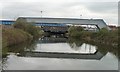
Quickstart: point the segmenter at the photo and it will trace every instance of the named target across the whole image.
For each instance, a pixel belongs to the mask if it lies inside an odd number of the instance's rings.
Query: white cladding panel
[[[110,30],[110,29],[103,20],[104,19],[77,19],[63,18],[36,18],[32,17],[34,18],[30,17],[21,17],[27,20],[27,22],[31,22],[40,23],[56,23],[69,24],[76,24],[74,25],[79,24],[83,24],[87,25],[85,24],[89,25],[93,25],[93,24],[98,26],[100,29],[105,27],[106,28]]]
[[[28,22],[32,22],[45,23],[62,23],[69,24],[67,23],[72,24],[96,24],[95,20],[89,20],[85,19],[87,20],[83,19],[27,19]]]

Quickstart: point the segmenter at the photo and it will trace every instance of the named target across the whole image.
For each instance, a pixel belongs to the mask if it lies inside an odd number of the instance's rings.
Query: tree
[[[22,29],[22,30],[26,31],[28,25],[29,25],[28,21],[27,23],[24,19],[18,19],[15,23],[14,25],[13,23],[14,28]]]
[[[35,23],[30,23],[28,22],[24,19],[18,19],[13,26],[15,27],[13,28],[17,28],[22,30],[32,35],[33,37],[34,38],[39,37],[42,33],[41,34],[41,29],[40,28],[33,25]]]
[[[69,36],[75,36],[75,37],[79,36],[80,38],[82,31],[83,31],[85,30],[81,27],[77,27],[73,26],[69,28],[68,31]]]

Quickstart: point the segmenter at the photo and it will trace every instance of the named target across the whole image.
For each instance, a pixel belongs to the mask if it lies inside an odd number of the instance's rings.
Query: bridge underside
[[[52,35],[63,34],[67,33],[70,26],[79,26],[84,28],[84,30],[90,31],[94,31],[95,32],[100,30],[98,26],[93,24],[94,25],[90,24],[86,24],[88,25],[82,24],[69,24],[55,23],[36,23],[33,25],[41,27],[44,32],[49,33],[49,35]]]
[[[42,26],[43,31],[46,32],[50,33],[51,34],[64,34],[68,32],[68,27],[66,26],[59,27],[55,26],[57,27],[53,26]]]
[[[56,24],[56,26],[52,26],[51,24],[50,26],[47,25],[47,26],[44,25],[44,26],[41,26],[39,25],[41,27],[44,32],[49,33],[50,35],[65,34],[68,33],[68,30],[70,26],[69,25],[60,26],[59,24]],[[93,32],[96,32],[98,31],[101,30],[96,25],[74,25],[78,27],[83,27],[84,30],[86,30],[86,31],[93,31]],[[38,25],[37,25],[38,26]],[[58,25],[58,26],[57,26]]]

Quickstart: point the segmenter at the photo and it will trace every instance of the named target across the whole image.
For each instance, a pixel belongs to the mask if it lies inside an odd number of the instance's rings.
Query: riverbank
[[[120,28],[117,29],[119,30],[113,31],[108,31],[108,30],[104,28],[97,32],[83,31],[85,30],[81,27],[71,27],[68,32],[69,37],[80,39],[81,39],[88,42],[94,42],[102,44],[110,45],[114,46],[118,46],[118,40],[119,34],[118,36],[118,31],[120,31]]]
[[[9,28],[11,29],[2,29],[2,48],[9,46],[10,46],[21,43],[26,41],[34,39],[33,38],[33,36],[26,32],[22,30],[14,28]]]
[[[23,20],[17,20],[13,25],[9,26],[9,29],[7,26],[2,28],[2,48],[9,46],[10,46],[21,43],[27,41],[34,40],[32,39],[37,39],[42,36],[43,32],[40,28],[35,26],[31,23],[29,23]]]

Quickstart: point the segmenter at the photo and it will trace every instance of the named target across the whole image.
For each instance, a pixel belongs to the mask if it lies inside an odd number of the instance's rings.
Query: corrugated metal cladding
[[[54,23],[35,23],[36,26],[68,26],[66,24]]]
[[[10,25],[14,24],[15,21],[9,20],[0,20],[0,24],[6,25]]]
[[[86,25],[96,25],[101,29],[102,28],[106,28],[110,30],[110,29],[104,21],[103,19],[80,19],[66,18],[48,18],[34,17],[20,17],[17,19],[24,19],[28,22],[42,23],[50,23],[63,24],[68,24],[81,25],[79,24]]]

